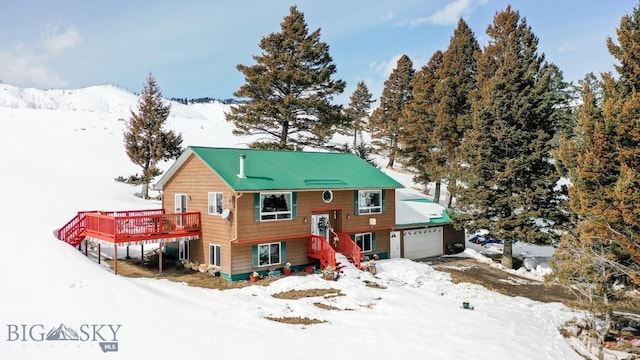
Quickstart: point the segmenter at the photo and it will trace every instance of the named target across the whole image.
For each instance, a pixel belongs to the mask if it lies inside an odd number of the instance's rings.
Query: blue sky
[[[347,89],[334,101],[346,104],[358,81],[365,81],[375,99],[380,95],[384,82],[402,54],[408,55],[419,70],[436,50],[445,50],[459,18],[463,17],[474,32],[481,46],[487,43],[486,29],[497,11],[503,10],[509,4],[523,16],[539,39],[539,52],[545,54],[547,60],[559,66],[566,80],[575,82],[589,72],[612,71],[615,60],[606,50],[606,37],[615,37],[622,16],[631,13],[638,3],[634,0],[585,1],[581,0],[431,0],[368,1],[360,0],[301,0],[297,2],[277,0],[212,1],[116,0],[105,1],[65,0],[33,0],[5,1],[0,8],[0,82],[20,87],[71,89],[95,85],[112,84],[134,92],[140,91],[149,72],[155,76],[165,97],[195,98],[202,97],[228,98],[245,82],[242,74],[236,70],[236,64],[253,65],[252,56],[261,53],[258,44],[261,38],[280,29],[280,23],[293,4],[304,13],[310,31],[321,28],[321,40],[329,44],[330,52],[338,69],[335,78],[347,81]]]

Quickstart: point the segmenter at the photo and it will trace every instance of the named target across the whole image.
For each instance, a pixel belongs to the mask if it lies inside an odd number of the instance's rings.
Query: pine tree
[[[553,279],[578,293],[581,306],[591,312],[593,319],[604,316],[604,325],[599,333],[602,344],[610,326],[613,309],[625,300],[626,292],[616,285],[630,279],[637,286],[640,282],[640,208],[640,106],[640,8],[634,8],[633,14],[623,16],[617,32],[619,45],[608,37],[607,44],[609,51],[621,64],[614,66],[619,75],[617,80],[611,73],[602,74],[600,79],[590,73],[582,83],[582,102],[579,108],[576,127],[560,136],[560,146],[556,153],[558,168],[570,179],[569,196],[569,205],[575,219],[575,228],[562,237],[561,244],[554,254],[555,260],[551,263],[553,270]]]
[[[372,100],[372,96],[363,80],[359,81],[356,87],[350,98],[349,106],[344,111],[346,115],[345,123],[339,127],[338,132],[343,135],[353,136],[353,147],[354,151],[358,147],[358,143],[364,141],[362,138],[362,132],[368,122],[369,112],[371,105],[376,100]],[[360,136],[360,141],[357,140]]]
[[[444,53],[438,76],[440,80],[436,84],[434,91],[436,119],[432,135],[435,143],[434,150],[438,157],[433,163],[434,170],[438,175],[436,188],[439,188],[440,179],[446,179],[448,190],[447,207],[451,207],[456,185],[456,173],[459,172],[457,156],[457,151],[462,141],[465,131],[470,125],[471,103],[470,94],[476,87],[476,64],[475,55],[481,51],[474,34],[463,19],[460,19],[452,37],[448,48]],[[439,203],[439,190],[438,197],[433,200]]]
[[[413,64],[411,60],[408,56],[404,55],[397,61],[397,65],[384,84],[384,88],[380,100],[379,107],[374,110],[370,119],[370,127],[373,139],[372,143],[376,148],[378,152],[382,152],[388,155],[389,160],[386,166],[388,168],[393,167],[396,158],[398,154],[398,137],[402,120],[404,109],[411,99],[411,85],[414,74]]]
[[[375,161],[371,156],[372,152],[373,154],[373,149],[371,145],[367,144],[364,142],[359,142],[356,146],[355,151],[356,155],[365,160],[370,164],[375,167],[378,167]]]
[[[604,81],[599,81],[590,73],[582,83],[582,103],[577,112],[578,126],[569,134],[563,134],[560,138],[560,146],[555,153],[558,167],[570,179],[569,203],[575,225],[573,229],[562,236],[560,246],[555,252],[551,266],[554,272],[550,278],[565,286],[576,294],[579,306],[595,315],[605,315],[605,326],[600,334],[602,341],[608,330],[610,316],[614,307],[624,300],[624,292],[614,285],[627,275],[638,281],[637,266],[629,265],[630,255],[619,245],[619,235],[634,237],[632,227],[638,227],[638,220],[625,224],[625,211],[630,209],[637,220],[640,213],[634,206],[619,206],[626,200],[634,203],[640,200],[637,185],[635,190],[631,190],[621,171],[618,143],[619,130],[627,132],[629,123],[622,125],[619,121],[628,117],[621,116],[627,106],[637,119],[640,114],[640,107],[637,96],[632,104],[617,95],[616,84],[610,74],[604,75]]]
[[[164,125],[170,113],[170,104],[164,104],[162,94],[154,77],[149,73],[138,102],[138,112],[131,111],[131,116],[126,126],[124,137],[125,149],[130,160],[141,168],[142,174],[131,175],[127,178],[120,176],[115,179],[119,181],[137,185],[141,183],[142,187],[141,197],[148,199],[148,186],[155,177],[161,174],[158,164],[159,162],[177,158],[181,154],[182,134],[177,134],[172,130],[163,130]]]
[[[537,55],[538,40],[524,19],[508,5],[506,10],[496,13],[493,23],[488,28],[489,43],[478,57],[476,78],[478,90],[472,96],[472,119],[460,149],[461,161],[465,168],[460,174],[460,180],[465,185],[456,190],[458,211],[450,213],[455,221],[470,231],[487,230],[491,236],[503,239],[504,247],[502,262],[505,267],[512,268],[512,240],[536,243],[550,243],[556,239],[568,220],[564,211],[563,188],[557,186],[559,175],[555,170],[551,156],[552,146],[558,117],[557,110],[564,100],[562,76],[557,67],[546,62],[543,55]]]
[[[412,92],[411,99],[404,110],[404,115],[400,120],[399,141],[402,145],[403,164],[414,173],[413,181],[419,184],[423,184],[426,192],[428,183],[438,180],[435,162],[437,158],[433,151],[435,147],[432,134],[435,126],[435,111],[434,106],[436,102],[434,95],[434,89],[439,80],[436,75],[443,61],[443,55],[442,51],[436,51],[432,56],[427,64],[420,69],[414,76],[412,80]],[[438,202],[439,189],[437,185],[433,200]]]
[[[625,86],[619,86],[610,74],[605,74],[598,86],[602,86],[602,93],[593,91],[594,86],[585,86],[583,93],[583,102],[577,128],[572,138],[562,138],[558,158],[572,183],[569,192],[571,209],[578,218],[575,234],[567,235],[563,240],[570,244],[573,237],[578,237],[584,241],[603,243],[619,255],[608,265],[621,270],[640,286],[640,209],[637,205],[640,201],[640,94],[634,91],[630,95],[626,95]],[[621,78],[622,83],[627,79]]]
[[[233,131],[234,135],[263,135],[264,139],[251,145],[256,147],[286,149],[301,148],[308,145],[315,146],[323,146],[334,131],[334,127],[342,122],[341,106],[329,104],[333,96],[344,91],[345,81],[331,79],[337,70],[329,53],[329,46],[320,40],[320,28],[310,34],[303,14],[295,6],[291,6],[289,15],[281,22],[281,32],[268,35],[260,41],[261,54],[253,56],[257,64],[249,66],[240,64],[236,68],[243,73],[246,83],[235,92],[234,96],[247,99],[245,103],[231,108],[231,112],[226,115],[227,121],[232,121],[235,127]]]
[[[625,89],[628,94],[633,90],[640,93],[640,49],[638,48],[640,45],[640,11],[638,7],[635,7],[631,15],[626,15],[621,18],[620,26],[617,30],[617,39],[619,44],[617,44],[609,37],[606,43],[609,51],[620,64],[614,65],[615,70],[620,74],[620,83]]]

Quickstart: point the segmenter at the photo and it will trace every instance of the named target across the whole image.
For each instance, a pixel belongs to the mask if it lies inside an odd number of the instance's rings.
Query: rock
[[[578,325],[572,324],[574,325],[568,325],[563,328],[572,336],[577,337],[580,335],[580,334],[582,330]]]
[[[596,356],[600,356],[600,355],[602,351],[602,346],[597,338],[592,337],[588,337],[586,345],[590,353]]]
[[[526,270],[531,271],[536,270],[536,269],[539,264],[537,260],[535,258],[531,257],[528,257],[523,260],[523,266],[524,266]]]

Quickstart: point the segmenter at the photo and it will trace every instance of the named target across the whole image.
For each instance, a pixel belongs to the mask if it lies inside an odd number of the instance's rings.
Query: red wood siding
[[[389,252],[389,232],[395,223],[395,190],[385,190],[385,208],[382,214],[355,215],[354,210],[354,190],[333,190],[333,200],[329,203],[325,203],[322,198],[322,191],[297,191],[297,214],[296,219],[258,222],[254,221],[254,193],[235,193],[209,168],[193,154],[165,185],[163,192],[163,207],[167,213],[174,213],[174,196],[178,193],[187,195],[187,211],[201,211],[202,236],[200,240],[190,241],[190,260],[209,264],[209,244],[221,245],[221,272],[230,275],[245,273],[255,270],[252,265],[252,244],[242,244],[248,241],[255,243],[260,241],[273,242],[287,239],[287,260],[295,266],[309,263],[313,261],[306,256],[306,238],[311,232],[311,214],[330,214],[332,227],[339,232],[349,233],[376,232],[376,248],[374,252]],[[229,222],[217,215],[208,215],[208,192],[223,192],[223,208],[231,210]],[[369,224],[369,218],[376,218],[376,224],[373,228]]]
[[[388,230],[395,225],[395,190],[385,190],[385,211],[381,214],[354,215],[354,190],[335,190],[332,203],[325,203],[322,199],[322,191],[311,191],[297,192],[297,218],[288,220],[254,222],[254,193],[246,193],[239,197],[237,210],[239,229],[238,240],[248,240],[280,236],[284,237],[311,233],[311,215],[327,213],[331,216],[331,225],[337,231],[346,233],[371,231],[372,227],[368,224],[370,218],[376,218],[376,225],[372,229],[384,229]]]
[[[209,243],[221,245],[221,272],[228,273],[230,269],[230,241],[235,235],[233,221],[228,221],[217,215],[208,215],[208,192],[223,192],[223,208],[230,209],[234,214],[232,201],[234,194],[218,176],[201,161],[196,156],[192,155],[166,184],[163,191],[163,207],[166,212],[174,213],[175,193],[187,194],[187,211],[197,211],[201,212],[202,233],[201,240],[190,241],[190,260],[205,264],[209,264]]]

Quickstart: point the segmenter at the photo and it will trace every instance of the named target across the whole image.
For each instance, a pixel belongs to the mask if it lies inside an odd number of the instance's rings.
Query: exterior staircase
[[[321,236],[315,235],[310,235],[307,247],[307,256],[311,258],[319,259],[321,268],[332,268],[338,270],[341,268],[340,264],[336,262],[336,253],[342,253],[356,268],[361,269],[361,252],[360,248],[347,234],[335,232],[332,231],[333,246],[328,240]]]
[[[362,256],[360,247],[346,234],[342,233],[334,233],[334,240],[337,235],[338,239],[336,246],[336,251],[344,255],[357,269],[361,269],[361,258]]]
[[[80,212],[62,227],[58,229],[56,235],[58,239],[63,241],[75,247],[80,245],[81,242],[85,239],[86,235],[86,214],[96,212],[94,211],[83,211],[85,212]]]

